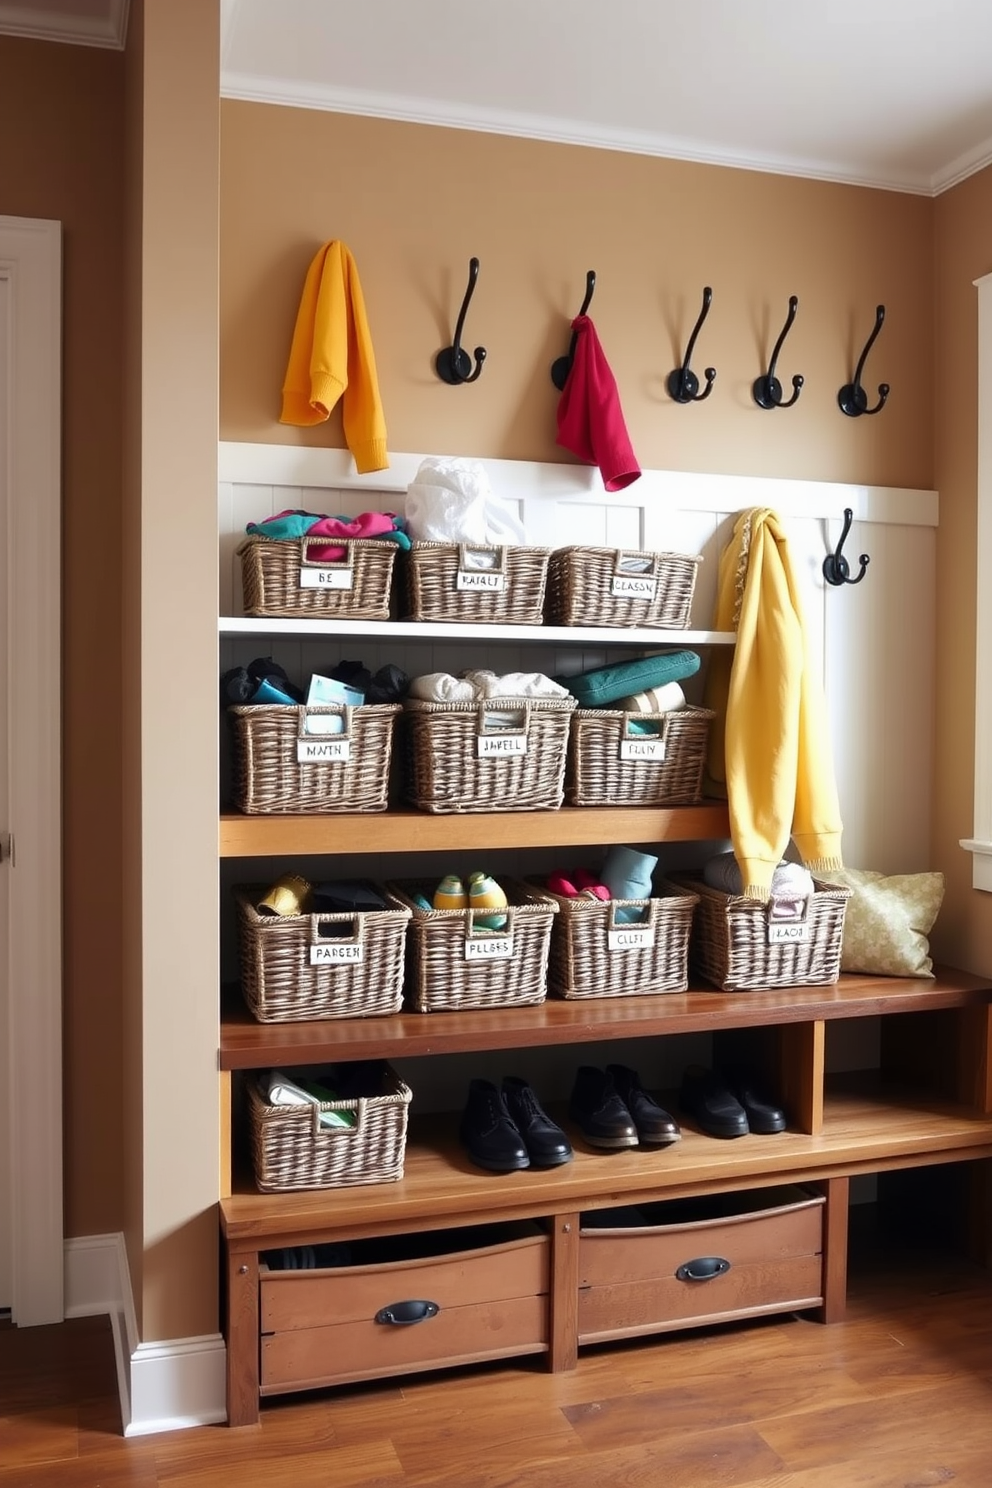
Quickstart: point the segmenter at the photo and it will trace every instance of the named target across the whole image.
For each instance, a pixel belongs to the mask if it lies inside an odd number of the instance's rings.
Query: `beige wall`
[[[121,674],[121,343],[123,58],[106,51],[0,37],[0,214],[55,219],[63,223],[64,347],[63,547],[64,559],[63,695],[66,724],[64,759],[65,1150],[65,1222],[68,1235],[111,1232],[122,1228],[121,969],[121,727],[124,696]]]
[[[988,975],[992,972],[992,897],[971,889],[972,860],[957,844],[973,832],[975,625],[975,586],[977,447],[977,295],[973,281],[992,270],[992,169],[985,169],[938,198],[935,204],[935,264],[934,299],[936,354],[933,376],[935,403],[935,470],[941,501],[938,547],[937,601],[938,605],[935,815],[934,836],[936,863],[947,874],[948,892],[934,938],[936,951],[945,959]]]
[[[635,450],[643,466],[927,487],[931,484],[932,202],[923,198],[550,143],[225,100],[222,104],[221,431],[226,440],[342,445],[340,421],[303,431],[278,424],[279,395],[305,269],[320,242],[340,237],[355,253],[369,312],[391,449],[547,460],[568,458],[555,444],[557,395],[548,367],[568,347],[568,320],[579,310],[588,267],[599,276],[590,311],[617,380]],[[453,389],[436,379],[432,357],[450,342],[473,254],[482,264],[463,339],[487,347],[488,359],[478,383]],[[713,286],[713,305],[692,358],[696,371],[712,363],[719,373],[711,398],[697,408],[676,405],[663,389],[698,315],[704,284]],[[882,418],[847,419],[835,403],[873,326],[876,303],[885,302],[888,318],[865,369],[869,391],[886,380],[894,388]],[[791,293],[801,302],[777,370],[788,390],[797,370],[808,379],[798,404],[788,411],[760,412],[749,392],[784,322]]]

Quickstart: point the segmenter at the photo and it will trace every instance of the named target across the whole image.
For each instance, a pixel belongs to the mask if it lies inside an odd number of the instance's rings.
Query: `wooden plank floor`
[[[820,1488],[989,1488],[992,1483],[992,1275],[941,1251],[900,1249],[895,1256],[854,1246],[847,1321],[827,1327],[793,1316],[584,1350],[575,1374],[548,1375],[539,1358],[263,1402],[261,1424],[235,1431],[219,1426],[132,1439],[121,1436],[111,1337],[107,1319],[80,1319],[52,1328],[17,1330],[0,1324],[0,1488],[403,1488],[429,1484],[449,1488]]]

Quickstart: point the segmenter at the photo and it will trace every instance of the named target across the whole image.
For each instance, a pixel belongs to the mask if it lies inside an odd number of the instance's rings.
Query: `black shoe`
[[[640,1143],[651,1145],[668,1145],[681,1139],[681,1131],[675,1119],[643,1089],[638,1073],[634,1069],[618,1064],[609,1064],[606,1068],[607,1074],[612,1077],[616,1091],[626,1106],[634,1121]]]
[[[572,1160],[573,1152],[570,1142],[562,1129],[550,1119],[542,1108],[532,1087],[525,1080],[507,1075],[502,1082],[502,1092],[508,1113],[524,1142],[532,1165],[540,1167],[553,1167]]]
[[[761,1081],[747,1068],[735,1069],[725,1071],[726,1084],[745,1111],[751,1133],[772,1134],[785,1130],[787,1125],[786,1112],[771,1096]]]
[[[530,1161],[524,1141],[509,1115],[503,1095],[491,1081],[472,1078],[460,1125],[460,1138],[473,1162],[490,1171],[505,1172],[528,1168]]]
[[[744,1108],[722,1080],[712,1072],[697,1066],[691,1066],[684,1071],[680,1099],[680,1109],[692,1116],[700,1128],[707,1134],[723,1138],[732,1138],[748,1134],[750,1129],[747,1115]]]
[[[576,1121],[589,1144],[596,1147],[614,1149],[638,1146],[638,1134],[633,1118],[615,1088],[612,1077],[607,1073],[591,1066],[580,1066],[577,1071],[570,1101],[569,1114]]]

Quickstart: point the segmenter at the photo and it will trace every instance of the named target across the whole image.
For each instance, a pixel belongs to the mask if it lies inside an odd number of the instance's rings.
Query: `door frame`
[[[62,1138],[62,856],[61,661],[62,229],[58,221],[0,216],[0,277],[8,284],[8,336],[0,351],[7,365],[6,450],[8,565],[6,580],[9,697],[3,700],[8,731],[10,823],[14,857],[0,868],[8,880],[10,930],[6,960],[10,1037],[6,1086],[11,1134],[12,1317],[19,1326],[61,1321],[64,1313],[64,1264]]]

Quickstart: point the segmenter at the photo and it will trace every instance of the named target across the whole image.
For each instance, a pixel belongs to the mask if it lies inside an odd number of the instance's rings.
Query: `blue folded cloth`
[[[622,698],[689,677],[698,671],[701,663],[699,655],[691,650],[681,650],[620,662],[573,676],[556,678],[584,707],[605,706]]]

